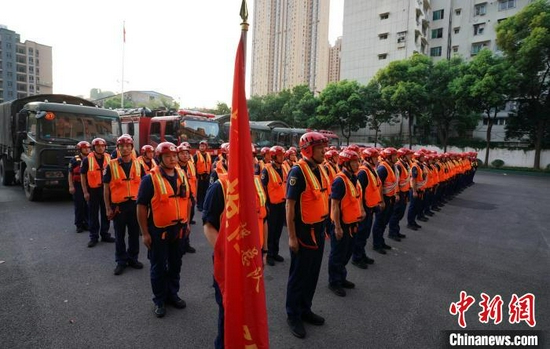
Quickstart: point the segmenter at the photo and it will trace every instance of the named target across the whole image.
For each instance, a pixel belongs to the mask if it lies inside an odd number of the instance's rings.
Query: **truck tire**
[[[5,157],[1,157],[0,160],[0,180],[2,184],[2,185],[7,186],[11,185],[13,183],[14,179],[14,172],[12,171],[7,170],[7,166]]]
[[[41,198],[41,189],[36,188],[33,183],[34,181],[31,176],[30,172],[28,168],[25,168],[24,172],[23,181],[23,187],[25,194],[25,195],[29,201],[39,201]]]

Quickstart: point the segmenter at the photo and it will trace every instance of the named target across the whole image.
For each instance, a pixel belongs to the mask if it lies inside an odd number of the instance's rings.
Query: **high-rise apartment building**
[[[52,47],[40,44],[30,41],[20,42],[20,35],[4,26],[0,25],[0,102],[12,100],[35,94],[47,94],[52,93],[53,88],[52,71]]]
[[[329,65],[328,74],[329,72],[328,81],[329,83],[334,82],[338,82],[340,79],[341,55],[342,37],[338,37],[334,45],[335,46],[330,46],[329,51]]]
[[[252,51],[251,95],[264,95],[278,92],[302,84],[307,84],[312,91],[320,91],[326,86],[328,78],[328,64],[329,48],[328,37],[329,15],[329,0],[255,0],[254,5],[253,40]]]

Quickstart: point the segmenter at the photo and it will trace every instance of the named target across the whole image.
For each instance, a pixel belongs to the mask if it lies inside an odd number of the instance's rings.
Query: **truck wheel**
[[[26,196],[29,201],[36,201],[40,200],[41,196],[41,190],[37,188],[33,185],[30,172],[28,168],[25,168],[24,173],[23,183],[23,187]]]
[[[3,156],[1,159],[0,157],[0,181],[4,186],[8,186],[12,184],[14,179],[14,172],[12,171],[6,170],[7,166],[6,165],[6,160]]]

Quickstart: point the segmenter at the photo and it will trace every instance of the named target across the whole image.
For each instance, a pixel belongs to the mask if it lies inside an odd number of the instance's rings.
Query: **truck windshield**
[[[30,132],[35,134],[38,138],[46,141],[64,143],[68,142],[73,143],[81,141],[90,141],[95,138],[104,138],[109,145],[115,145],[116,139],[120,133],[120,125],[118,120],[111,117],[105,117],[96,115],[74,114],[70,113],[56,112],[55,114],[47,113],[53,116],[39,118],[37,124],[38,130],[30,130]]]
[[[179,140],[182,142],[186,141],[192,144],[197,143],[202,140],[206,140],[210,142],[219,140],[219,126],[217,122],[187,119],[180,122],[179,133]]]

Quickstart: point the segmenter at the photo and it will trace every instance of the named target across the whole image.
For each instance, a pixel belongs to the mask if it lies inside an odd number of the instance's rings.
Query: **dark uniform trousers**
[[[214,342],[215,349],[224,349],[224,314],[223,297],[220,289],[218,283],[214,280],[213,285],[215,292],[215,298],[219,308],[218,317],[218,334]]]
[[[74,210],[74,214],[75,218],[74,223],[77,228],[89,228],[88,219],[89,221],[88,205],[85,199],[83,194],[82,185],[80,181],[74,181],[73,183],[75,191],[73,195]]]
[[[107,219],[106,210],[103,194],[103,187],[98,188],[89,188],[88,192],[90,196],[89,203],[89,222],[90,224],[89,228],[90,241],[98,241],[100,234],[102,238],[109,237],[110,221]]]
[[[311,228],[313,226],[315,238],[317,243],[317,248],[310,248],[299,245],[298,253],[290,252],[291,258],[291,262],[287,287],[286,308],[288,317],[294,319],[300,319],[302,314],[310,312],[318,280],[322,262],[324,247],[326,226],[329,222],[326,221],[312,225],[296,225],[296,234],[299,239],[306,237],[310,240]]]
[[[182,263],[182,244],[179,237],[182,233],[182,229],[186,229],[186,225],[180,224],[161,229],[149,225],[149,228],[152,240],[151,247],[148,252],[148,258],[151,264],[150,274],[152,289],[154,296],[153,300],[156,305],[164,304],[167,300],[172,299],[178,294],[180,287],[180,274]]]
[[[369,208],[364,206],[366,214],[366,218],[359,223],[358,230],[355,236],[352,252],[352,260],[358,262],[366,257],[365,249],[367,244],[367,241],[370,236],[373,222],[374,214],[374,208]]]
[[[394,208],[395,198],[384,195],[385,208],[376,212],[375,217],[373,229],[373,248],[382,248],[385,243],[385,241],[383,236],[385,229],[388,224]]]
[[[421,212],[418,216],[424,216],[426,213],[431,211],[431,206],[433,199],[433,194],[434,190],[435,189],[431,188],[427,190],[426,190],[424,195],[422,208]]]
[[[412,188],[409,192],[410,203],[407,215],[407,221],[409,225],[416,225],[416,219],[420,211],[422,203],[422,198],[421,198],[423,194],[422,192],[418,192],[417,198],[413,197],[413,193]]]
[[[389,221],[389,236],[398,236],[400,233],[400,228],[399,223],[404,217],[407,205],[408,197],[408,192],[400,192],[399,195],[400,200],[395,203],[393,211]]]
[[[273,257],[279,254],[279,243],[283,228],[283,225],[286,220],[286,213],[285,202],[277,204],[272,204],[268,203],[267,206],[268,213],[267,217],[268,231],[268,256]]]
[[[339,240],[336,239],[335,229],[332,231],[330,237],[331,245],[331,249],[329,257],[328,269],[329,275],[329,284],[335,286],[342,286],[342,282],[346,280],[347,274],[346,266],[348,263],[352,255],[355,236],[354,232],[357,231],[358,223],[350,225],[344,224],[342,222],[343,237]]]
[[[206,192],[209,186],[210,182],[210,178],[209,174],[200,174],[202,175],[197,175],[197,207],[199,211],[202,211],[203,207],[204,200],[206,195]]]
[[[139,238],[139,226],[137,221],[136,202],[131,200],[118,205],[120,213],[116,214],[113,220],[115,235],[115,258],[117,264],[125,265],[129,262],[138,262],[139,246],[140,243]],[[126,247],[125,239],[126,231],[126,227],[128,231],[128,250]]]
[[[190,234],[185,234],[185,232],[184,231],[183,237],[181,243],[182,241],[183,248],[182,253],[185,254],[188,247],[190,247]],[[189,224],[190,224],[194,217],[195,213],[195,207],[196,201],[194,197],[192,196],[190,197],[191,201],[191,213],[190,220]]]

